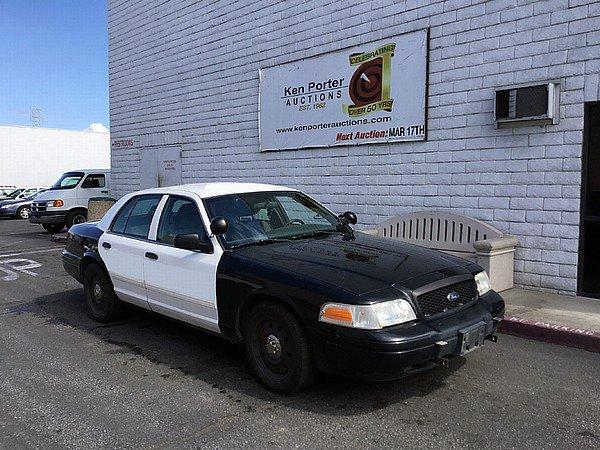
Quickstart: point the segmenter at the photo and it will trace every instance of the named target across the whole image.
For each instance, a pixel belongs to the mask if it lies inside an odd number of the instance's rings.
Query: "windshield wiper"
[[[234,249],[258,245],[264,245],[276,243],[289,242],[289,239],[275,238],[268,238],[266,239],[261,239],[256,241],[248,242],[231,246],[230,249]]]
[[[303,239],[307,238],[323,236],[327,236],[331,234],[338,232],[334,230],[319,230],[317,231],[312,232],[296,235],[289,238],[292,240]]]

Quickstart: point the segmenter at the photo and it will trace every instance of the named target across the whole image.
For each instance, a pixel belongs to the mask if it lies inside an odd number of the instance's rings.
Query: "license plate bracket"
[[[459,330],[459,355],[463,356],[481,347],[485,343],[486,325],[484,322],[480,322],[472,326]]]

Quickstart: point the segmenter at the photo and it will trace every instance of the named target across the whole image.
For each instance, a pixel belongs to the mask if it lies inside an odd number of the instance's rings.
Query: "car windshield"
[[[16,198],[24,189],[16,189],[7,194],[8,197]]]
[[[289,191],[233,194],[206,199],[205,203],[210,219],[220,216],[225,218],[228,223],[228,231],[220,237],[222,242],[227,249],[243,246],[291,240],[338,232],[344,228],[338,218],[323,206],[302,193]]]
[[[84,174],[83,172],[68,172],[63,174],[59,180],[50,188],[53,189],[71,189],[75,187],[79,182],[83,178]]]

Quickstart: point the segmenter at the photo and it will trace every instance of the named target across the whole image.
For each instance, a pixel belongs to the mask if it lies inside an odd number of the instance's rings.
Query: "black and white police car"
[[[480,266],[459,258],[395,240],[376,237],[353,230],[357,215],[348,211],[339,217],[302,192],[280,186],[239,183],[209,183],[143,190],[122,197],[99,222],[72,226],[62,258],[65,269],[83,284],[90,315],[102,323],[116,318],[123,301],[184,321],[244,345],[250,366],[263,386],[281,393],[293,393],[309,385],[320,371],[376,380],[394,379],[432,367],[452,356],[461,356],[481,346],[485,339],[495,340],[494,332],[504,313],[504,300],[490,288],[489,278]]]

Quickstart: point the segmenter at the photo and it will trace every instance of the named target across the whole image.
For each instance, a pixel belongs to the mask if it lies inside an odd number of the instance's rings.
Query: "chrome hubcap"
[[[277,337],[271,334],[267,336],[265,344],[267,354],[274,359],[278,359],[281,355],[282,351],[281,343]]]
[[[29,213],[30,213],[29,209],[26,208],[22,210],[20,216],[25,219],[29,217]]]
[[[94,284],[93,289],[93,294],[96,299],[101,299],[102,297],[102,289],[100,285],[98,284]]]

